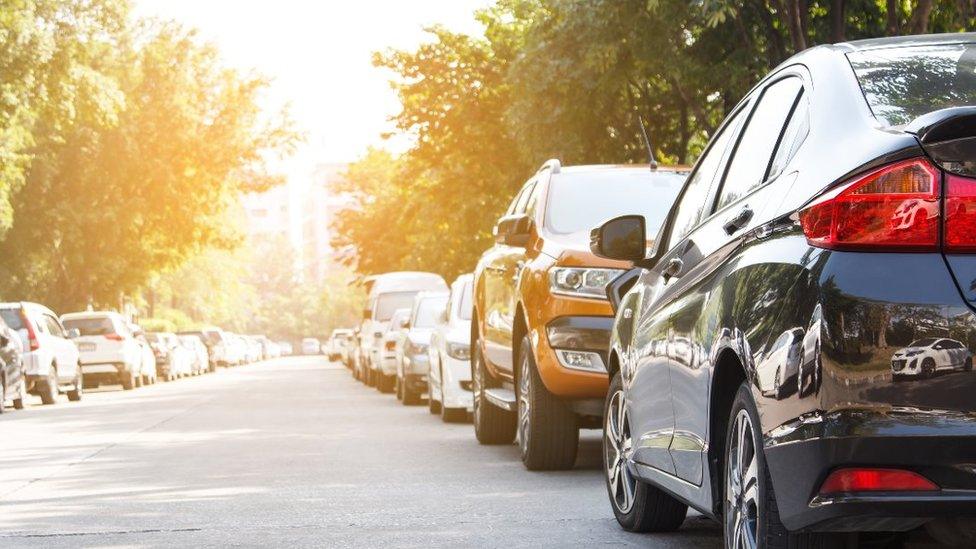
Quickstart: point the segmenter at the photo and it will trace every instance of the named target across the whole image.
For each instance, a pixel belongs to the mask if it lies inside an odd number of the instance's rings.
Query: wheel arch
[[[721,516],[723,499],[722,492],[724,473],[724,455],[726,443],[726,433],[729,416],[738,389],[747,376],[742,360],[730,347],[719,352],[713,371],[709,394],[708,446],[707,455],[708,473],[711,477],[712,495],[712,509],[716,516]]]

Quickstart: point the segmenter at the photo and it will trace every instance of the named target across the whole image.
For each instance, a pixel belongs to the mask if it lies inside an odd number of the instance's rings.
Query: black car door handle
[[[742,207],[737,214],[725,222],[723,228],[728,235],[731,235],[746,226],[752,218],[754,214],[753,210],[746,205]]]

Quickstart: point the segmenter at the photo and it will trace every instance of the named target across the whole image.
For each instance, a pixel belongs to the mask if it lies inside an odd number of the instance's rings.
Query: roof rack
[[[560,173],[561,167],[561,162],[557,159],[551,159],[546,161],[538,171],[542,171],[546,169],[550,169],[552,174],[556,174]]]

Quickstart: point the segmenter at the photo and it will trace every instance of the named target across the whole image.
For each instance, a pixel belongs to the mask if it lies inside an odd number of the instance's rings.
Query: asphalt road
[[[598,433],[587,433],[575,471],[531,474],[521,467],[515,446],[481,447],[476,443],[470,424],[445,425],[427,413],[426,406],[404,407],[389,395],[382,395],[353,381],[347,370],[317,358],[293,358],[226,370],[210,375],[124,392],[114,387],[87,393],[81,403],[60,402],[48,408],[35,401],[26,410],[0,415],[0,547],[154,546],[501,547],[588,547],[600,545],[655,547],[722,547],[719,526],[699,516],[691,516],[678,534],[641,536],[622,533],[612,517],[601,480]]]

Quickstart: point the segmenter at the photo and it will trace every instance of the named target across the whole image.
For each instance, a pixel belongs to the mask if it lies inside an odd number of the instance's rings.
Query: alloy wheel
[[[612,395],[607,412],[604,437],[604,463],[612,500],[614,505],[620,513],[625,514],[630,511],[634,503],[634,498],[637,485],[637,481],[630,469],[629,463],[632,454],[633,444],[626,402],[623,391],[619,390]]]
[[[528,445],[531,434],[531,425],[530,421],[531,405],[530,397],[531,393],[531,375],[528,357],[522,357],[519,372],[518,418],[517,437],[521,453],[524,457],[528,452]]]
[[[735,418],[727,454],[725,536],[729,547],[735,549],[756,547],[759,504],[758,464],[752,420],[746,410],[740,410]]]

